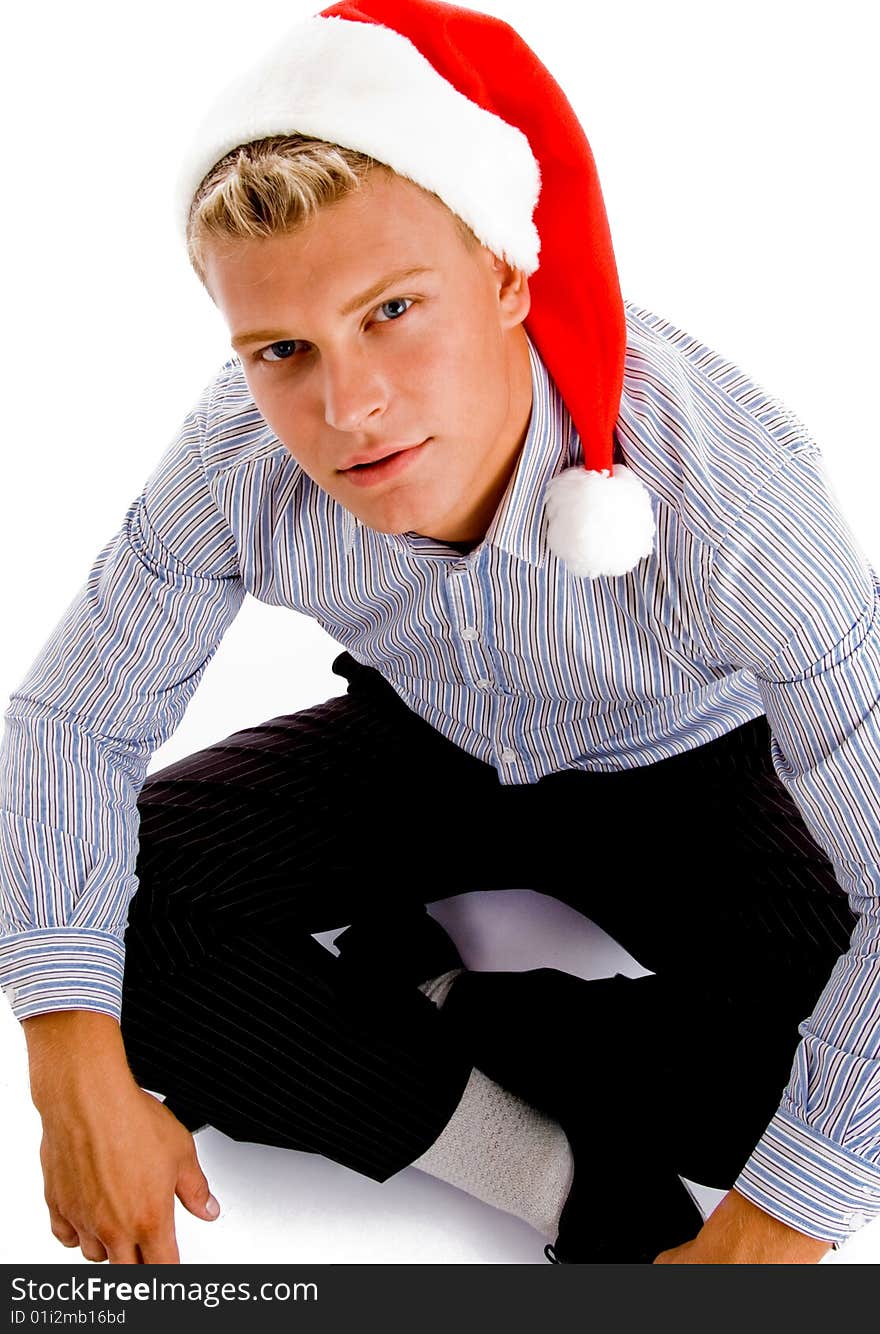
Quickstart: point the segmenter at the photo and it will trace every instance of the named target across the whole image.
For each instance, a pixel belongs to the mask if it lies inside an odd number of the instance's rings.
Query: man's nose
[[[387,405],[387,385],[367,356],[350,355],[323,359],[325,420],[335,430],[350,432],[359,429],[372,419],[381,416]]]

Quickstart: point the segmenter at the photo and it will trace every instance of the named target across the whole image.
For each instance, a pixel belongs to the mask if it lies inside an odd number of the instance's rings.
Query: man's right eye
[[[257,355],[260,360],[271,361],[289,360],[297,346],[297,340],[283,340],[274,343],[263,349]]]

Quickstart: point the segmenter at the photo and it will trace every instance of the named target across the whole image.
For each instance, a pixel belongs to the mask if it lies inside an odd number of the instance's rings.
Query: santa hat
[[[201,123],[184,160],[177,189],[184,233],[193,196],[210,168],[234,147],[268,136],[299,133],[363,152],[436,195],[471,228],[480,242],[529,276],[532,303],[525,325],[567,406],[582,443],[583,463],[556,476],[544,492],[548,547],[576,576],[624,575],[652,551],[655,528],[650,493],[633,470],[613,462],[614,434],[622,388],[627,329],[610,234],[592,151],[568,100],[547,69],[512,27],[497,18],[434,0],[342,0],[290,29],[261,61],[222,93]]]

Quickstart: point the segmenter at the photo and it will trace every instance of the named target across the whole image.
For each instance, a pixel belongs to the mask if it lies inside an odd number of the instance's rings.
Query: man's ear
[[[523,322],[529,313],[531,301],[528,279],[524,271],[515,267],[500,257],[492,255],[493,272],[497,283],[499,304],[506,323],[512,326]]]

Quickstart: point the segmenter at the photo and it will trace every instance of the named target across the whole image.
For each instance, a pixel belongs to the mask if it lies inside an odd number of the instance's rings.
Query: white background
[[[15,688],[204,385],[229,354],[225,327],[187,264],[171,202],[181,143],[216,88],[294,20],[315,11],[300,0],[263,0],[254,8],[224,0],[155,0],[147,6],[84,0],[15,7],[6,17],[3,100],[3,417],[5,429],[0,515],[5,627],[0,644],[0,702]],[[515,25],[565,88],[587,131],[602,182],[624,296],[668,318],[735,362],[794,409],[820,443],[841,505],[872,564],[880,562],[877,518],[879,429],[873,408],[878,346],[876,9],[853,0],[828,5],[779,0],[741,0],[735,8],[693,0],[629,0],[626,5],[507,1],[480,6]],[[227,1176],[213,1183],[226,1215],[210,1226],[177,1213],[184,1259],[539,1262],[531,1230],[410,1170],[384,1188],[305,1156],[230,1144],[197,1140]],[[224,640],[175,736],[154,756],[150,771],[235,730],[341,692],[345,684],[328,670],[337,648],[318,626],[249,598]],[[0,1212],[0,1261],[87,1262],[60,1247],[49,1232],[38,1162],[39,1120],[27,1097],[23,1035],[5,1008],[0,1011],[0,1054],[8,1057],[3,1083],[5,1209]],[[880,1261],[880,1233],[871,1225],[834,1262]]]

